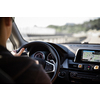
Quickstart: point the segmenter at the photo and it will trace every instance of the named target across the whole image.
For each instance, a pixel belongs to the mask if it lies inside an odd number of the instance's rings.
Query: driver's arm
[[[24,58],[24,63],[26,66],[29,61],[29,64],[32,63],[32,65],[28,65],[30,66],[28,68],[24,67],[23,70],[25,70],[21,73],[20,77],[18,74],[17,79],[15,79],[15,82],[20,84],[21,83],[31,84],[29,83],[33,84],[31,83],[40,84],[51,84],[50,77],[46,74],[44,68],[43,70],[42,64],[41,66],[37,60],[30,59],[30,61],[29,58],[26,58],[25,60]],[[20,56],[23,52],[25,49],[23,48],[17,53],[16,54],[16,50],[11,52],[14,56]],[[26,61],[25,62],[26,59],[28,60]],[[21,65],[20,68],[22,67]],[[14,69],[15,71],[15,68]]]
[[[42,65],[38,64],[36,64],[34,60],[30,58],[26,58],[28,57],[24,58],[23,57],[24,61],[23,66],[19,66],[19,68],[22,70],[18,71],[17,71],[18,69],[13,68],[13,69],[18,72],[13,78],[16,83],[21,84],[25,84],[23,83],[28,84],[34,84],[32,83],[37,84],[51,84],[51,82],[50,77],[46,74],[44,69],[43,69]],[[21,63],[21,59],[17,59],[20,61],[17,61]]]

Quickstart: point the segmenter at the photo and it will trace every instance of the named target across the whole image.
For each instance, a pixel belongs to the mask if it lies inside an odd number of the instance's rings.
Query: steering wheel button
[[[46,63],[45,70],[48,71],[52,71],[53,69],[53,65]]]

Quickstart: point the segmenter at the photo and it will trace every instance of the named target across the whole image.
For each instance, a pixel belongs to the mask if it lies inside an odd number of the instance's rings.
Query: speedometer
[[[35,58],[38,58],[45,59],[45,56],[43,52],[39,51],[35,52],[32,56]]]

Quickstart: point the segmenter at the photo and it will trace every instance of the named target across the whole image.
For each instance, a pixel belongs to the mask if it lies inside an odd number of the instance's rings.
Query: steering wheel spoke
[[[45,68],[44,68],[47,74],[48,73],[55,72],[55,64],[52,63],[48,61],[46,61]]]

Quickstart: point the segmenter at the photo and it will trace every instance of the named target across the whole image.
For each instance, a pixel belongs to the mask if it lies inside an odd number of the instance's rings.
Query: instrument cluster
[[[40,58],[44,60],[51,61],[55,61],[55,60],[54,56],[50,53],[48,53],[44,51],[38,51],[36,52],[31,56],[35,58]]]

